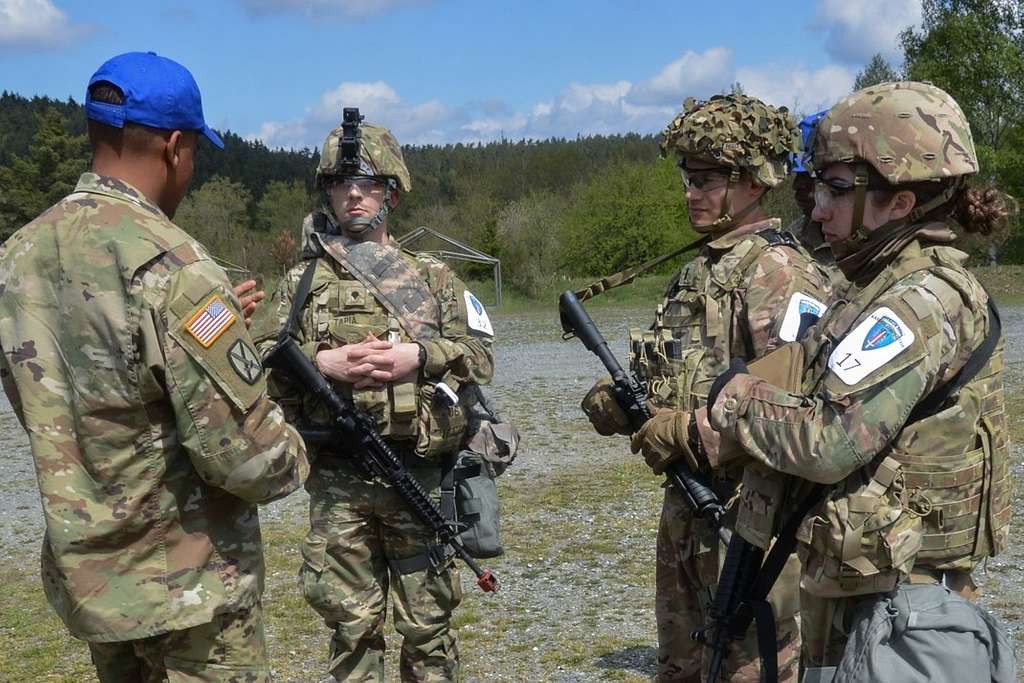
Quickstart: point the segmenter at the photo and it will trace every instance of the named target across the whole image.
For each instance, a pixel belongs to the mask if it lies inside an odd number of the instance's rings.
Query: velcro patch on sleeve
[[[796,341],[800,331],[801,323],[801,316],[806,313],[819,318],[823,315],[827,307],[824,303],[808,295],[798,291],[791,296],[779,333],[779,338],[783,341],[789,342]]]
[[[464,293],[467,315],[467,324],[469,328],[478,332],[491,336],[494,334],[492,326],[486,311],[481,302],[467,289]]]
[[[828,366],[845,384],[852,386],[858,383],[874,371],[884,366],[912,345],[915,339],[914,331],[891,309],[883,306],[873,312],[844,337],[829,357]]]
[[[237,316],[224,302],[219,295],[214,294],[186,323],[185,330],[204,348],[210,348],[217,339],[237,320]]]

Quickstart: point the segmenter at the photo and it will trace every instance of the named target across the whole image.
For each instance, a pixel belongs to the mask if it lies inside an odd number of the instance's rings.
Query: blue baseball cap
[[[217,148],[224,149],[224,144],[219,135],[206,125],[203,114],[200,90],[193,76],[185,67],[174,61],[151,52],[129,52],[114,57],[100,66],[90,79],[89,86],[101,81],[108,82],[122,90],[124,103],[117,105],[92,100],[87,90],[85,109],[88,118],[116,128],[123,128],[126,123],[135,123],[163,130],[192,130],[203,133]]]

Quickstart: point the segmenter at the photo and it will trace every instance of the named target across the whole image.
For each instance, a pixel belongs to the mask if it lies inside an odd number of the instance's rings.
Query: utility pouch
[[[1012,643],[999,623],[986,611],[940,585],[900,585],[897,590],[867,603],[855,612],[848,639],[834,677],[833,683],[869,683],[877,681],[928,681],[932,683],[959,683],[963,681],[990,681],[994,683],[1010,683],[1017,679]]]
[[[804,568],[803,588],[817,597],[832,598],[891,591],[902,580],[907,578],[922,544],[923,526],[921,518],[923,502],[910,499],[899,462],[890,456],[853,474],[832,491],[817,515],[807,515],[797,532],[800,559]]]
[[[453,406],[442,396],[438,396],[438,391],[433,384],[425,383],[419,389],[418,424],[415,451],[418,456],[428,458],[456,451],[462,443],[467,423],[465,409],[461,402]]]

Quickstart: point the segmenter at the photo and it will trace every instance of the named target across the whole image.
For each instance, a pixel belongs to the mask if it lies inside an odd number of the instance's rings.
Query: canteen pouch
[[[444,478],[454,483],[454,507],[455,521],[464,528],[460,535],[460,540],[472,557],[483,559],[497,557],[504,554],[500,533],[500,510],[496,483],[482,456],[467,450],[461,450],[455,458],[454,466]],[[443,479],[442,484],[442,495],[447,487]]]

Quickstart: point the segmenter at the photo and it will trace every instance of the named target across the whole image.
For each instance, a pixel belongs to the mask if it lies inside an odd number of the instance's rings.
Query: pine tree
[[[49,108],[38,116],[38,125],[27,155],[13,158],[8,166],[0,167],[0,241],[4,240],[20,227],[33,219],[73,190],[80,174],[88,168],[88,149],[85,135],[71,135],[66,131],[64,118],[57,109]]]

